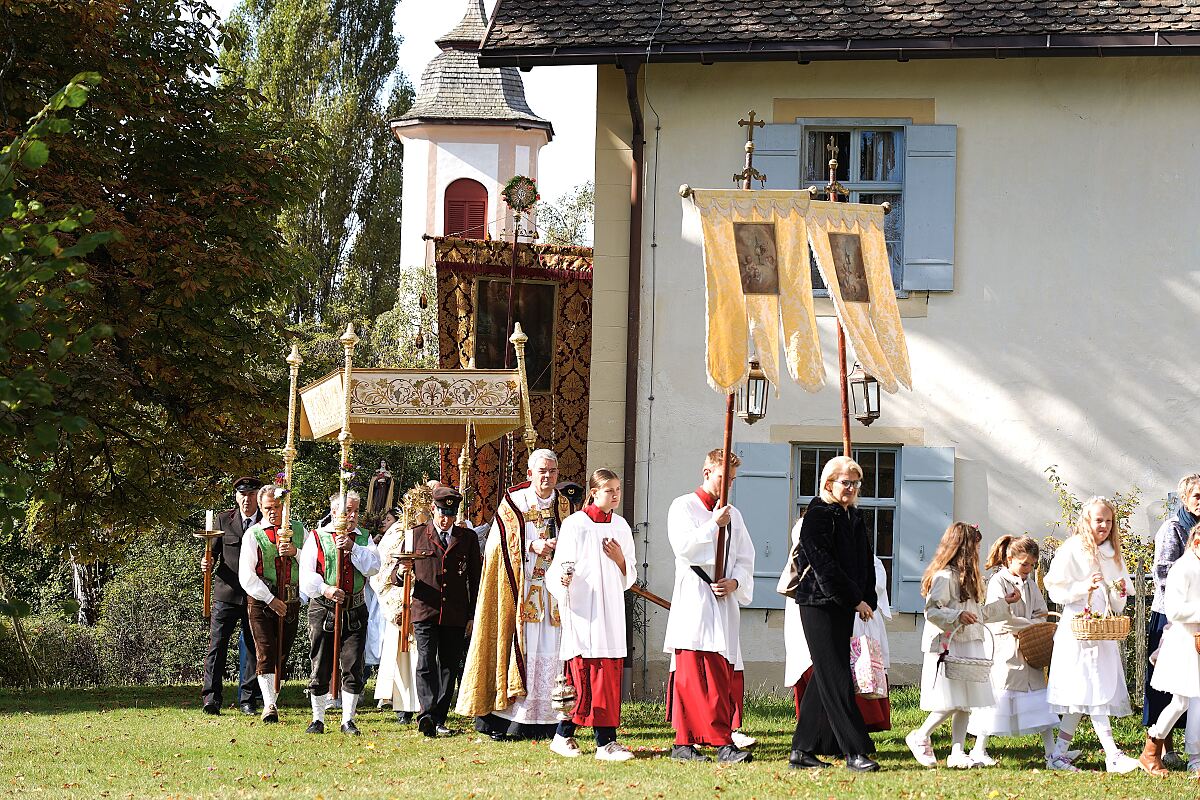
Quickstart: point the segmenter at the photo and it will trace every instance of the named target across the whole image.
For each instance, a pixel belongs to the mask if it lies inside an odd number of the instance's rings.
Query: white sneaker
[[[550,750],[559,755],[570,758],[578,757],[582,753],[573,737],[566,737],[556,734],[553,739],[550,745]]]
[[[634,754],[623,745],[618,742],[613,741],[596,750],[595,757],[597,760],[608,761],[626,761],[634,758]],[[578,754],[578,748],[575,753]]]
[[[968,755],[972,762],[977,766],[988,767],[996,766],[998,762],[984,751],[972,750]]]
[[[743,733],[739,730],[736,730],[731,733],[732,742],[738,749],[748,749],[757,744],[757,739],[753,737]]]
[[[931,743],[928,739],[920,739],[918,730],[914,730],[905,736],[906,743],[915,758],[920,765],[927,767],[937,767],[937,759]]]
[[[1140,763],[1135,759],[1123,753],[1119,753],[1114,757],[1106,757],[1106,768],[1108,772],[1123,774],[1133,772],[1141,769]]]
[[[1080,772],[1081,770],[1073,764],[1071,760],[1067,758],[1067,754],[1059,754],[1047,759],[1046,764],[1047,768],[1051,770],[1071,772]]]
[[[966,753],[960,750],[955,750],[946,758],[946,766],[950,768],[963,769],[968,769],[977,766],[976,762]]]
[[[1072,763],[1082,754],[1082,750],[1069,750],[1062,754],[1062,757],[1069,762]]]

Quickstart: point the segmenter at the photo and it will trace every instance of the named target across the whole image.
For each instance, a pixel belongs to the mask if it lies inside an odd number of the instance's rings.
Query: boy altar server
[[[735,670],[741,666],[740,638],[740,606],[750,603],[753,593],[754,547],[739,510],[728,505],[717,506],[722,480],[722,449],[708,452],[702,469],[703,485],[693,493],[674,499],[668,513],[668,536],[675,555],[675,580],[663,651],[672,654],[666,713],[677,733],[671,758],[683,761],[710,760],[694,748],[696,744],[716,747],[718,761],[729,763],[751,761],[750,752],[735,745],[732,738],[737,707]],[[725,577],[714,580],[718,527],[726,527]],[[733,483],[741,459],[731,453],[729,457],[729,486]]]
[[[627,522],[613,511],[621,501],[621,483],[616,473],[600,468],[590,478],[588,504],[563,522],[552,564],[547,573],[547,587],[560,603],[562,628],[560,653],[577,696],[571,716],[559,722],[550,750],[567,758],[581,755],[574,736],[577,725],[592,726],[595,735],[597,760],[626,761],[634,755],[615,739],[620,717],[623,660],[627,653],[624,593],[636,580],[632,532]]]

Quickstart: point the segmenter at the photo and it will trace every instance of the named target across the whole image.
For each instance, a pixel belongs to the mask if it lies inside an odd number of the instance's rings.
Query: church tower
[[[423,235],[486,239],[511,237],[513,219],[499,193],[514,175],[525,175],[536,180],[539,150],[554,136],[551,123],[533,113],[526,100],[521,75],[516,67],[480,68],[477,53],[486,28],[483,0],[468,0],[466,13],[456,27],[435,42],[442,50],[425,68],[416,100],[408,112],[390,123],[393,133],[404,145],[404,169],[401,256],[403,267],[432,264],[432,243],[422,240]]]

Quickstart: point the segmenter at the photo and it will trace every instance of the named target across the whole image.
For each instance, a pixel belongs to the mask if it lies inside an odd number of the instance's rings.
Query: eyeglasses
[[[863,481],[859,480],[837,480],[836,482],[846,488],[852,489],[856,489],[860,487]]]

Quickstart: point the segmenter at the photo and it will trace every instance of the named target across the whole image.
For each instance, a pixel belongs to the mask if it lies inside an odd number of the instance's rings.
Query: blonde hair
[[[1200,523],[1197,523],[1190,531],[1188,541],[1188,548],[1194,548],[1198,534],[1200,534]]]
[[[1039,553],[1038,543],[1030,537],[1022,536],[1004,535],[994,543],[989,552],[985,564],[985,569],[1007,566],[1011,559],[1018,556],[1028,555],[1037,560]]]
[[[587,505],[593,504],[596,491],[603,487],[604,484],[612,480],[620,480],[619,476],[613,471],[606,468],[599,468],[593,472],[589,479]]]
[[[719,448],[709,451],[706,455],[704,465],[705,468],[718,467],[722,464],[724,453],[723,448]],[[741,467],[741,458],[735,453],[730,453],[729,458],[729,466],[734,468]]]
[[[1182,478],[1179,482],[1177,492],[1180,502],[1184,502],[1184,498],[1189,494],[1193,487],[1200,483],[1200,473],[1192,473]]]
[[[1080,538],[1083,549],[1095,559],[1099,558],[1098,546],[1095,541],[1089,520],[1089,512],[1094,506],[1103,505],[1109,509],[1113,518],[1113,524],[1108,539],[1113,545],[1116,562],[1123,568],[1125,564],[1124,560],[1117,507],[1113,501],[1103,496],[1093,496],[1081,505],[1079,516],[1076,522],[1075,535]]]
[[[964,522],[953,522],[945,531],[929,565],[923,574],[921,586],[921,596],[927,596],[935,574],[944,569],[950,569],[958,575],[961,600],[972,599],[980,603],[984,596],[984,588],[979,566],[979,544],[982,537],[978,527]]]
[[[857,474],[858,480],[862,480],[864,474],[860,465],[849,456],[838,456],[829,460],[823,467],[819,482],[819,497],[827,503],[837,503],[828,485],[834,476],[843,472],[849,472]]]

